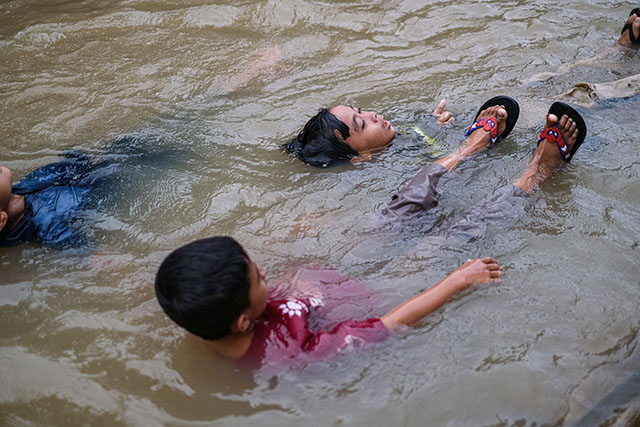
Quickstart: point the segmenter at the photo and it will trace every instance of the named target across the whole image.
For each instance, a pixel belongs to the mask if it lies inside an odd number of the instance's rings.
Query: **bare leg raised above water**
[[[434,163],[440,164],[450,171],[454,170],[463,160],[472,155],[484,150],[489,146],[490,140],[490,133],[483,129],[478,129],[469,135],[469,137],[463,142],[461,146],[452,153],[438,160]],[[481,120],[492,117],[497,117],[498,125],[498,134],[502,134],[506,127],[507,112],[503,105],[495,105],[487,108],[480,113],[477,120]]]
[[[380,212],[385,221],[410,218],[436,206],[438,193],[436,188],[440,179],[446,172],[455,169],[465,158],[484,150],[490,145],[491,137],[490,132],[481,127],[472,132],[464,141],[460,147],[450,154],[433,163],[427,164],[398,194],[394,195],[389,205]],[[498,135],[502,135],[507,127],[507,112],[503,105],[495,105],[486,108],[479,113],[476,121],[494,117],[497,118]]]
[[[456,245],[482,238],[505,226],[509,222],[515,221],[522,212],[529,199],[527,195],[532,193],[541,183],[550,177],[563,163],[563,158],[556,142],[550,142],[546,137],[539,144],[522,174],[512,185],[508,185],[498,188],[491,197],[467,211],[453,217],[438,227],[434,244],[442,244],[440,239],[444,237],[448,245]],[[545,130],[555,127],[564,138],[568,154],[579,140],[579,126],[565,114],[559,119],[555,114],[547,114]]]
[[[557,146],[544,140],[540,143],[526,167],[524,173],[513,183],[518,187],[528,194],[532,193],[537,187],[554,173],[563,163],[563,159]],[[565,115],[559,119],[553,114],[548,114],[546,119],[545,130],[556,125],[564,138],[570,151],[578,137],[578,129],[576,124],[572,119]]]

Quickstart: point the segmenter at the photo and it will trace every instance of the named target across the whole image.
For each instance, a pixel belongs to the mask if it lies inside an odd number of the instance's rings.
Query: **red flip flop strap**
[[[490,145],[493,145],[498,137],[498,126],[497,117],[492,117],[480,120],[472,124],[467,131],[466,134],[467,135],[471,134],[474,131],[481,128],[486,131],[490,133],[490,141],[491,139]]]
[[[541,141],[545,140],[551,143],[555,143],[558,147],[562,157],[564,161],[569,154],[569,148],[562,134],[557,126],[554,126],[549,128],[542,131],[539,137],[538,144],[539,145]]]

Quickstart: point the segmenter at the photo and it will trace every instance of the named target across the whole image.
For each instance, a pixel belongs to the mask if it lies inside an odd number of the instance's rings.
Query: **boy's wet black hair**
[[[358,153],[349,146],[345,141],[349,135],[349,127],[327,109],[323,108],[305,124],[303,129],[292,141],[284,145],[288,152],[296,156],[306,163],[315,166],[327,166],[334,161],[347,159],[356,156]],[[335,131],[338,131],[342,138],[337,137]]]
[[[240,244],[230,237],[213,237],[196,241],[179,248],[167,256],[160,266],[155,279],[155,289],[157,298],[165,313],[176,323],[195,335],[208,340],[216,340],[231,334],[231,325],[250,305],[249,257]]]

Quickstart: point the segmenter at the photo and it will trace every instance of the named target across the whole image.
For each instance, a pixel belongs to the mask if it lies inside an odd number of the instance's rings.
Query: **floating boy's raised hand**
[[[446,100],[442,99],[432,114],[433,117],[436,118],[437,123],[445,127],[449,127],[453,126],[455,119],[453,115],[450,111],[445,111],[446,107]]]

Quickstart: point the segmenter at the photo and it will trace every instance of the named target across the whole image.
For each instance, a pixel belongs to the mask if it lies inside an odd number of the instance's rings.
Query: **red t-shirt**
[[[243,364],[256,367],[261,364],[278,365],[288,365],[317,360],[326,358],[341,352],[348,352],[358,348],[362,348],[365,344],[381,341],[388,337],[388,331],[380,319],[372,318],[365,320],[347,320],[340,323],[330,330],[322,330],[312,331],[308,328],[309,316],[316,311],[321,311],[322,306],[319,300],[311,298],[291,299],[269,300],[264,313],[256,320],[254,337],[247,352],[239,361]]]
[[[290,285],[314,288],[320,291],[321,297],[305,297],[287,298],[277,291],[270,297],[264,312],[256,321],[254,337],[248,350],[239,362],[246,366],[257,367],[263,364],[284,366],[328,358],[336,354],[361,348],[368,343],[380,342],[388,337],[388,331],[380,319],[366,317],[373,310],[379,309],[379,303],[360,282],[345,275],[332,268],[322,267],[307,267],[296,271],[294,275],[288,279]],[[367,320],[353,320],[355,318]]]

